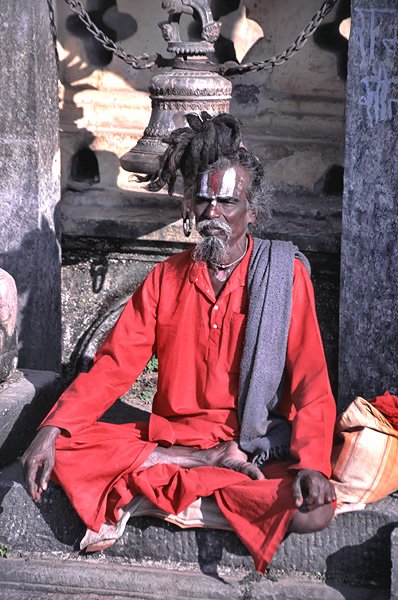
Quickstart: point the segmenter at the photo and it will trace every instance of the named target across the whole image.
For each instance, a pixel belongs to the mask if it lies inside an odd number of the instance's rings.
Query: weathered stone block
[[[0,386],[0,467],[16,460],[25,450],[34,436],[37,427],[53,405],[58,396],[60,389],[60,378],[56,373],[45,371],[24,370],[15,372],[15,374]]]
[[[41,558],[23,557],[0,560],[0,600],[34,600],[45,598],[49,600],[88,600],[121,600],[125,598],[141,600],[226,600],[317,600],[388,600],[389,594],[386,589],[372,586],[362,587],[336,582],[323,582],[310,577],[284,574],[271,580],[255,576],[247,575],[241,571],[224,570],[219,574],[206,574],[196,569],[174,570],[164,564],[138,566],[110,563],[103,560],[97,563],[83,557],[78,561],[51,557],[45,559]]]

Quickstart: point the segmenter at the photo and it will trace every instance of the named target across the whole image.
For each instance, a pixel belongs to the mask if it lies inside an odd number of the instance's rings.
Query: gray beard
[[[197,262],[203,261],[209,266],[216,266],[224,263],[229,250],[229,242],[231,235],[231,229],[229,225],[218,219],[214,219],[212,220],[205,220],[197,223],[196,228],[199,234],[203,236],[203,238],[197,245],[193,253],[193,259]],[[221,238],[213,234],[216,232],[223,232],[225,237]]]

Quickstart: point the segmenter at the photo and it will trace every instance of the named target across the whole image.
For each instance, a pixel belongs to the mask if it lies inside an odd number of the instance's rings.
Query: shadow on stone
[[[60,552],[69,554],[73,550],[77,550],[81,538],[84,533],[84,526],[61,489],[50,484],[40,503],[35,503],[30,497],[24,485],[18,482],[4,479],[3,474],[0,483],[0,517],[1,521],[0,540],[12,553],[21,551],[32,553]]]
[[[330,555],[326,558],[326,578],[329,584],[333,587],[333,580],[341,581],[347,581],[355,585],[365,584],[369,585],[388,586],[391,579],[391,533],[397,525],[398,521],[380,527],[375,535],[360,544],[354,544],[345,546]]]
[[[124,534],[120,540],[105,553],[109,556],[121,559],[128,559],[143,563],[154,560],[173,564],[198,565],[201,571],[205,574],[219,580],[217,569],[219,565],[223,567],[253,569],[253,562],[248,552],[234,533],[220,530],[195,528],[182,529],[173,524],[161,520],[154,517],[136,517],[129,520]]]
[[[75,551],[79,549],[79,541],[84,534],[85,528],[66,496],[60,487],[50,482],[48,491],[43,494],[41,502],[36,503],[30,497],[25,485],[23,471],[19,462],[15,462],[1,471],[0,502],[0,516],[5,509],[9,514],[9,518],[13,518],[17,521],[23,522],[20,513],[25,503],[27,505],[28,517],[27,522],[32,521],[32,534],[39,538],[45,522],[49,529],[45,528],[46,536],[54,537],[62,546],[50,539],[48,544],[55,549],[59,547],[65,550],[65,545]],[[31,518],[38,513],[42,516],[43,521]],[[14,504],[14,511],[10,515],[10,505]],[[11,501],[6,497],[8,493],[13,497]],[[14,502],[18,496],[19,502]]]
[[[18,246],[14,249],[0,253],[0,266],[10,273],[15,279],[19,297],[19,308],[20,322],[18,326],[18,337],[20,345],[18,356],[18,368],[47,369],[59,372],[61,355],[61,322],[60,305],[61,289],[58,232],[54,230],[46,217],[41,216],[40,227],[26,233]],[[7,242],[11,245],[15,232],[11,229],[7,234]],[[54,210],[54,222],[59,223],[59,209],[58,204]]]
[[[221,565],[224,553],[247,557],[251,556],[248,551],[239,540],[235,534],[231,532],[227,532],[223,531],[221,536],[219,530],[211,529],[195,529],[195,535],[198,552],[198,563],[201,570],[204,574],[214,577],[222,581],[224,581],[218,574],[217,568]]]
[[[61,487],[55,485],[50,483],[50,492],[43,496],[43,500],[37,505],[44,520],[52,532],[55,538],[62,544],[68,546],[76,553],[80,548],[79,544],[85,533],[86,527],[77,514],[64,493]]]

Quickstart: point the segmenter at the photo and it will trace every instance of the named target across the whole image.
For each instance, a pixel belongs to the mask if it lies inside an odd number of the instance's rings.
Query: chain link
[[[257,61],[245,64],[231,66],[227,64],[222,67],[220,71],[222,75],[229,77],[240,74],[262,70],[272,69],[286,62],[300,50],[317,29],[325,17],[334,7],[338,0],[326,0],[319,10],[315,13],[311,20],[295,40],[284,52],[263,61]]]
[[[271,69],[286,62],[300,50],[317,29],[325,17],[334,7],[338,0],[326,0],[321,7],[314,15],[311,20],[295,40],[284,52],[263,61],[255,61],[251,63],[243,64],[230,64],[220,65],[219,72],[226,77],[230,77],[248,72]],[[88,13],[84,8],[80,0],[65,0],[72,10],[80,19],[84,24],[89,32],[108,50],[136,69],[148,69],[160,64],[159,63],[160,56],[150,56],[147,54],[143,54],[136,57],[126,53],[122,47],[111,40],[103,31],[99,29],[91,19]],[[47,0],[49,5],[52,10],[51,0]]]
[[[71,9],[79,18],[84,24],[89,32],[93,35],[96,40],[102,44],[105,49],[113,53],[135,69],[149,69],[156,65],[156,56],[151,56],[146,53],[138,56],[134,56],[126,53],[126,51],[107,36],[103,31],[99,29],[91,19],[88,13],[85,9],[80,0],[65,0]]]
[[[53,0],[47,0],[48,9],[49,13],[50,26],[50,30],[52,37],[54,50],[57,69],[59,72],[59,56],[57,46],[57,35],[56,22],[53,4]]]

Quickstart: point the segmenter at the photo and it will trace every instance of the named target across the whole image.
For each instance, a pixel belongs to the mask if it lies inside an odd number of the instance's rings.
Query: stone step
[[[302,575],[290,576],[282,574],[277,578],[269,579],[249,576],[236,571],[223,572],[220,576],[211,576],[198,571],[177,570],[164,567],[121,565],[107,562],[95,563],[89,560],[73,560],[18,558],[0,560],[0,600],[67,600],[71,598],[75,600],[119,600],[123,598],[181,600],[191,599],[202,600],[221,600],[227,597],[231,600],[329,600],[389,600],[389,590],[368,586],[355,587],[342,583],[329,583]]]
[[[271,573],[303,573],[333,581],[345,582],[358,585],[389,586],[391,579],[391,535],[398,523],[398,496],[391,495],[359,512],[344,513],[335,518],[326,530],[312,534],[300,535],[292,534],[283,541],[271,564]],[[247,574],[254,574],[252,558],[233,532],[205,529],[182,529],[154,518],[142,517],[131,519],[122,538],[110,549],[93,557],[93,561],[146,566],[157,565],[173,569],[198,570],[215,576],[221,569],[242,570]],[[2,500],[2,510],[0,516],[0,544],[7,548],[10,559],[27,555],[31,558],[54,556],[65,559],[78,556],[78,547],[85,529],[60,488],[51,485],[40,504],[35,504],[28,495],[22,484],[22,475],[18,464],[14,464],[0,471],[0,496]],[[393,551],[395,561],[397,557],[397,541],[394,533]],[[395,588],[397,576],[395,568],[394,573]]]

